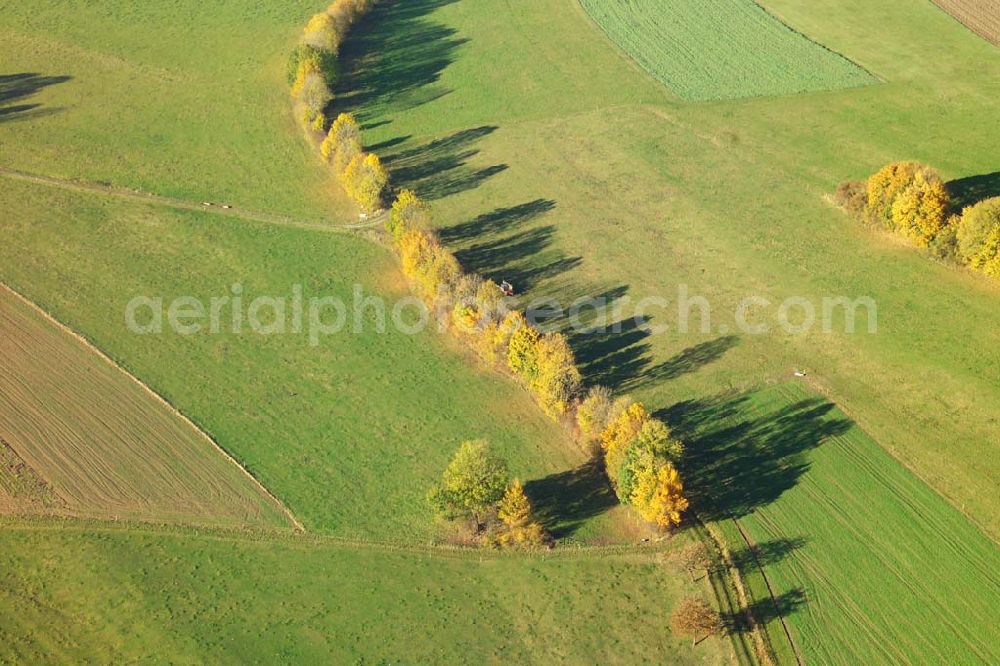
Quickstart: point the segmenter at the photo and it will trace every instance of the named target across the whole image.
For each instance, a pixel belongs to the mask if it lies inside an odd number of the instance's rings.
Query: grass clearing
[[[727,530],[727,539],[751,570],[756,568],[741,536],[727,518],[735,518],[750,539],[778,602],[771,605],[767,589],[758,582],[755,592],[757,614],[767,623],[772,645],[787,643],[779,623],[784,618],[806,663],[852,663],[863,654],[867,663],[993,663],[1000,659],[1000,638],[994,616],[1000,593],[1000,549],[837,410],[803,386],[787,384],[743,396],[723,397],[673,409],[674,423],[687,434],[692,458],[689,479],[701,489],[700,505]]]
[[[670,636],[667,620],[673,601],[683,594],[709,594],[704,580],[696,584],[661,561],[662,555],[605,552],[509,557],[471,553],[440,554],[348,547],[309,538],[246,540],[198,535],[14,524],[0,529],[0,560],[5,582],[0,593],[0,660],[32,663],[87,660],[118,663],[161,659],[167,653],[174,662],[244,663],[248,661],[330,663],[634,663],[731,664],[731,652],[727,638],[709,638],[693,650],[687,638]]]
[[[12,509],[82,517],[190,523],[209,526],[244,527],[292,526],[281,507],[201,434],[173,410],[85,344],[41,315],[8,289],[0,285],[0,358],[4,371],[0,379],[0,441],[4,446],[5,488]]]
[[[857,65],[788,27],[752,0],[705,0],[695,3],[683,0],[582,0],[582,5],[613,42],[650,74],[686,101],[700,101],[781,95],[864,86],[876,83],[877,79]]]

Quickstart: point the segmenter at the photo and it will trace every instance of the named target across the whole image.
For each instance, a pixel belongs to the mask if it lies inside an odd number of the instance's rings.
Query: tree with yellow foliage
[[[498,506],[498,516],[505,526],[505,530],[501,532],[498,538],[498,544],[507,547],[532,547],[544,545],[545,540],[545,533],[540,523],[534,520],[532,506],[524,491],[523,486],[519,480],[515,479],[508,487]]]
[[[581,402],[576,412],[577,425],[583,439],[588,442],[596,440],[607,426],[610,416],[612,405],[611,391],[604,386],[595,386],[590,388],[586,396]]]
[[[640,471],[631,498],[631,503],[637,509],[644,519],[664,529],[680,524],[683,512],[688,508],[688,501],[683,495],[683,486],[679,473],[670,463],[663,462]]]
[[[893,228],[892,209],[897,196],[909,186],[913,181],[917,172],[926,167],[917,162],[909,161],[890,163],[870,177],[867,183],[867,210],[870,218],[874,221],[879,221],[888,228]]]
[[[308,22],[304,30],[302,42],[307,45],[326,52],[336,53],[339,48],[341,36],[335,21],[327,12],[315,14]]]
[[[898,194],[892,205],[892,220],[894,228],[913,241],[920,247],[927,247],[930,243],[944,228],[950,203],[949,197],[943,181],[936,173],[929,169],[920,169],[914,174],[912,182]]]
[[[530,386],[538,398],[543,409],[549,416],[556,417],[563,414],[568,410],[570,403],[579,391],[583,380],[576,364],[575,357],[564,335],[560,333],[549,333],[537,339],[534,352],[536,371],[530,381]]]
[[[340,113],[331,126],[326,137],[321,145],[321,156],[333,165],[336,173],[340,176],[355,157],[362,152],[361,127],[352,113]]]
[[[343,177],[344,186],[348,193],[363,210],[370,213],[377,209],[381,204],[382,193],[388,181],[388,175],[377,155],[373,153],[358,153],[350,162],[344,172]]]
[[[510,335],[507,347],[507,361],[509,369],[516,374],[530,382],[536,378],[538,373],[538,342],[541,336],[539,332],[522,317],[523,322]]]
[[[601,443],[604,451],[606,471],[613,484],[617,487],[621,467],[629,447],[636,439],[643,425],[652,418],[643,403],[633,402],[623,409],[611,420],[601,435]]]
[[[963,262],[967,265],[994,277],[1000,277],[1000,197],[994,197],[980,202],[964,210],[958,225],[957,235],[958,253]]]
[[[389,216],[386,222],[386,230],[397,245],[405,232],[412,228],[427,228],[430,223],[430,211],[426,204],[418,198],[414,192],[408,189],[403,189],[399,193],[391,208]]]

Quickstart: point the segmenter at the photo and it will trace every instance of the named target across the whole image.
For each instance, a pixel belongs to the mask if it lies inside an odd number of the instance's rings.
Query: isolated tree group
[[[506,462],[491,452],[485,440],[463,442],[443,473],[441,480],[428,491],[428,500],[438,515],[448,520],[471,520],[484,541],[500,547],[536,547],[546,544],[546,535],[541,524],[535,519],[533,509],[520,481],[510,479]]]
[[[836,199],[851,215],[904,236],[919,247],[928,248],[935,257],[961,263],[994,277],[1000,277],[1000,198],[986,199],[959,211],[940,175],[930,167],[915,161],[889,163],[864,182],[844,182],[837,188]]]

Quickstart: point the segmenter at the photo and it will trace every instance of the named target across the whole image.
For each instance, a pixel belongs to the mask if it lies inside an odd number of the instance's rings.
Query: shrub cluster
[[[960,215],[952,213],[954,207],[945,184],[937,172],[931,167],[912,161],[890,163],[874,174],[865,182],[844,182],[838,188],[834,199],[852,216],[904,236],[920,247],[927,248],[935,257],[956,261],[995,277],[1000,277],[1000,198],[987,199],[964,209]]]
[[[688,502],[683,493],[683,485],[675,465],[684,452],[683,444],[673,436],[668,426],[662,421],[653,417],[642,403],[632,401],[628,396],[612,401],[610,392],[601,386],[590,390],[577,409],[577,422],[582,435],[599,441],[603,452],[606,470],[619,499],[624,504],[634,506],[644,519],[665,528],[677,525],[681,522],[681,514],[688,508]]]

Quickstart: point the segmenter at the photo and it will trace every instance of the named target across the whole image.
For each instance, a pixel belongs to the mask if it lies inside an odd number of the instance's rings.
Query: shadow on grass
[[[702,519],[707,521],[742,517],[772,502],[795,485],[810,466],[805,453],[823,444],[827,439],[845,433],[852,425],[849,420],[831,415],[834,405],[820,398],[806,399],[762,415],[754,414],[747,396],[724,396],[711,399],[681,402],[657,414],[667,422],[687,446],[680,466],[690,498]]]
[[[23,103],[30,97],[47,87],[68,81],[72,78],[68,76],[47,76],[36,73],[27,73],[0,74],[0,122],[34,119],[55,113],[62,109],[55,108],[43,109],[39,103]]]
[[[742,572],[755,567],[765,568],[780,562],[793,552],[805,546],[807,540],[801,537],[790,539],[782,538],[756,544],[752,550],[746,547],[736,552],[731,553],[732,561]]]
[[[758,600],[751,604],[748,610],[761,626],[772,621],[787,617],[795,612],[806,603],[805,592],[801,588],[796,588],[784,593],[773,599],[769,597]],[[752,630],[744,612],[722,614],[722,621],[725,628],[732,633],[747,633]]]
[[[739,343],[739,337],[725,336],[700,343],[685,349],[666,361],[656,365],[652,364],[650,345],[646,340],[651,334],[648,327],[651,321],[646,318],[638,319],[634,317],[619,321],[602,330],[587,330],[571,333],[570,340],[587,383],[614,386],[620,391],[634,391],[695,372],[719,359]]]
[[[988,174],[975,176],[950,181],[946,185],[954,207],[958,213],[963,208],[974,204],[985,199],[1000,196],[1000,171]]]
[[[428,200],[438,199],[477,187],[490,177],[508,169],[502,164],[475,170],[467,166],[467,161],[480,152],[470,147],[473,143],[495,131],[497,126],[482,126],[456,132],[446,137],[435,139],[420,146],[408,148],[387,156],[383,161],[389,171],[392,182],[399,187],[413,190],[422,198]],[[389,144],[399,141],[395,139],[382,144]]]
[[[542,479],[531,481],[525,484],[525,490],[534,507],[536,517],[551,536],[558,539],[570,536],[588,519],[604,513],[617,504],[617,499],[604,472],[603,465],[599,459],[595,458],[574,469],[550,475]]]
[[[341,49],[342,70],[335,91],[338,104],[356,108],[361,120],[368,120],[372,114],[406,110],[448,95],[451,91],[438,83],[441,73],[454,59],[456,49],[469,40],[456,37],[456,30],[426,18],[432,11],[458,0],[407,0],[403,2],[379,2],[352,31]]]

